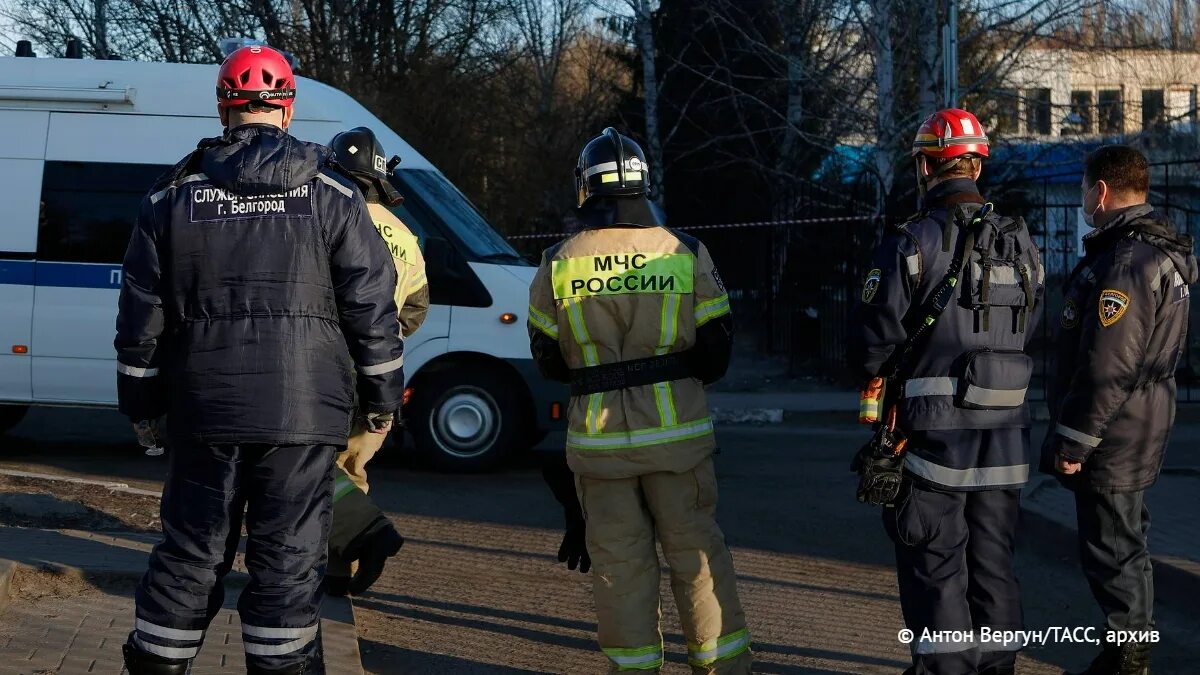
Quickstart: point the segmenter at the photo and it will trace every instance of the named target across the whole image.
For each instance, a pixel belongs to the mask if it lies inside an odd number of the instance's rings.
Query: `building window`
[[[1076,134],[1089,134],[1094,132],[1094,121],[1095,117],[1093,105],[1093,93],[1089,91],[1078,90],[1071,93],[1070,115],[1064,128],[1064,132]]]
[[[155,183],[170,167],[159,165],[47,161],[44,165],[42,196],[42,215],[38,231],[37,259],[47,261],[121,264],[143,199]]]
[[[993,131],[1000,134],[1020,134],[1019,98],[1018,91],[1010,89],[998,89],[993,104],[994,119],[992,127]]]
[[[1152,130],[1162,127],[1166,121],[1166,109],[1163,89],[1145,89],[1141,91],[1142,101],[1142,130]]]
[[[1124,134],[1124,118],[1121,93],[1119,89],[1100,90],[1098,97],[1097,114],[1100,134]]]
[[[1051,104],[1051,89],[1033,89],[1026,92],[1026,116],[1029,135],[1050,135],[1052,123]]]

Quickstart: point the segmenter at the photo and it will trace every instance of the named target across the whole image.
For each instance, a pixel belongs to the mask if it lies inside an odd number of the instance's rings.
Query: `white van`
[[[122,260],[140,201],[156,178],[194,148],[199,139],[223,133],[215,108],[216,66],[70,59],[0,57],[0,370],[0,433],[17,424],[31,405],[112,407],[116,404],[115,320]],[[299,77],[295,118],[289,132],[303,139],[327,144],[336,133],[358,126],[373,128],[387,152],[403,158],[393,179],[406,201],[394,211],[418,236],[428,264],[432,306],[424,326],[406,341],[407,423],[419,450],[444,469],[476,470],[492,466],[511,449],[533,445],[560,421],[566,389],[541,379],[532,360],[525,328],[529,285],[535,271],[491,227],[454,185],[406,142],[345,93],[315,81]]]

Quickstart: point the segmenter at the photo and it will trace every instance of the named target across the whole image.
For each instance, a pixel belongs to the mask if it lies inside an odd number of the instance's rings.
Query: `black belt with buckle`
[[[693,377],[688,362],[689,351],[679,352],[609,364],[587,367],[571,371],[571,395],[580,396],[690,378]]]

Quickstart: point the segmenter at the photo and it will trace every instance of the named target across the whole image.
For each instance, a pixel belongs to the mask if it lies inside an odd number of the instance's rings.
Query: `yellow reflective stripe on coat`
[[[746,651],[750,646],[750,637],[748,629],[742,629],[717,639],[706,642],[702,644],[689,643],[689,665],[701,667],[707,666],[717,661],[734,657]]]
[[[730,313],[731,309],[728,295],[726,294],[714,299],[697,304],[694,313],[697,327],[701,326],[710,321],[721,316]]]
[[[587,329],[579,298],[567,298],[564,302],[567,310],[568,320],[574,337],[581,350],[586,366],[592,366],[599,365],[598,353]],[[589,395],[585,424],[586,429],[591,433],[598,432],[601,424],[600,415],[604,395],[602,392]]]
[[[620,670],[648,670],[661,668],[664,661],[663,649],[660,644],[639,648],[602,648],[602,652]]]
[[[530,304],[528,321],[530,325],[546,335],[557,340],[559,335],[559,331],[556,321]]]
[[[552,260],[552,282],[555,299],[618,295],[644,293],[661,294],[670,293],[691,294],[694,287],[693,271],[695,258],[689,254],[657,253],[619,253]]]
[[[408,265],[416,265],[416,258],[414,251],[418,250],[418,239],[404,228],[386,222],[374,221],[374,226],[386,243],[393,258],[403,262]]]
[[[706,418],[699,420],[675,425],[624,432],[612,432],[608,433],[568,431],[566,445],[571,448],[583,451],[609,451],[631,449],[672,443],[704,437],[713,434],[713,426],[711,418]]]
[[[660,320],[660,339],[655,351],[655,355],[664,355],[670,352],[678,336],[678,322],[681,297],[677,294],[668,294],[663,297],[662,310]],[[656,405],[660,418],[660,422],[663,427],[676,425],[677,415],[670,382],[660,382],[654,384]]]

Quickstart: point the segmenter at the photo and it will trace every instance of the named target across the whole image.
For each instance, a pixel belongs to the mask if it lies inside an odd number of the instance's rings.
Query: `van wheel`
[[[0,434],[7,432],[21,422],[29,410],[29,406],[25,405],[0,405]]]
[[[413,436],[418,453],[435,467],[446,470],[467,472],[488,470],[498,465],[524,435],[522,429],[525,412],[511,382],[496,372],[487,369],[456,367],[430,374],[413,392],[411,420],[408,427]]]

